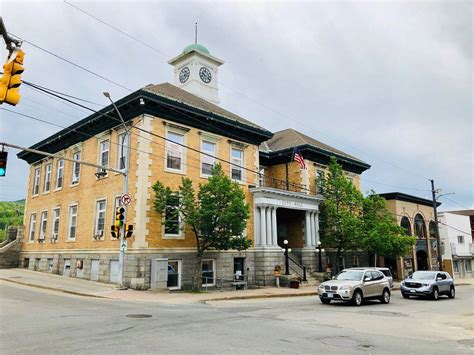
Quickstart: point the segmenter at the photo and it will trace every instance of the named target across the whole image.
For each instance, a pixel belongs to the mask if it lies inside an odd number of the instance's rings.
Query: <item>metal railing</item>
[[[293,259],[288,255],[288,259],[291,261],[290,265],[290,269],[291,269],[295,272],[301,277],[302,277],[302,281],[307,281],[307,272],[306,267],[302,265]]]
[[[259,187],[267,187],[296,192],[301,192],[306,193],[315,194],[315,192],[310,190],[306,185],[300,184],[293,182],[285,180],[278,179],[268,176],[260,175],[259,183]]]

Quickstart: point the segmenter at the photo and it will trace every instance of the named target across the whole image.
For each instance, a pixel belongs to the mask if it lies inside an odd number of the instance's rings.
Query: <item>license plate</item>
[[[327,294],[328,299],[329,298],[333,298],[333,294],[329,294],[331,293]]]
[[[415,290],[410,290],[411,293],[415,293],[417,291]]]

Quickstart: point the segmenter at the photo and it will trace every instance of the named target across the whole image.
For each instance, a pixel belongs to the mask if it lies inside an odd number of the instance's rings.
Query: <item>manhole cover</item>
[[[149,314],[129,314],[127,315],[126,316],[126,317],[135,318],[149,318],[153,316]]]
[[[330,338],[326,338],[321,340],[321,342],[327,345],[335,346],[340,347],[356,347],[360,344],[358,342],[352,339],[345,337],[334,337]]]

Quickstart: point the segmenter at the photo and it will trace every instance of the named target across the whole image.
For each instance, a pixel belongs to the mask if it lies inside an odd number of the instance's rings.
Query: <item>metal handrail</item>
[[[307,281],[306,271],[306,267],[302,265],[293,259],[288,255],[288,259],[292,261],[293,263],[294,264],[302,270],[302,275],[299,275],[303,277],[302,281]]]

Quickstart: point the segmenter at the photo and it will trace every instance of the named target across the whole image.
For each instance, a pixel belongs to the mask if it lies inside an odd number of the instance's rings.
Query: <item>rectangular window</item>
[[[56,189],[61,189],[63,185],[64,167],[64,161],[65,160],[61,159],[59,161],[58,159],[57,166]]]
[[[353,256],[353,267],[359,267],[359,257],[357,256]]]
[[[176,236],[180,236],[180,217],[177,208],[179,204],[179,200],[177,196],[172,196],[168,202],[165,212],[165,235]]]
[[[47,211],[43,211],[41,214],[40,230],[39,239],[40,240],[44,241],[46,237],[47,225],[47,221],[48,213]]]
[[[178,260],[169,260],[168,263],[168,272],[167,287],[171,290],[180,289],[181,287],[181,262]]]
[[[29,241],[32,242],[33,242],[35,238],[36,220],[36,213],[32,213],[30,217],[29,235]]]
[[[96,239],[101,239],[104,235],[105,226],[106,204],[106,200],[100,200],[96,202],[96,213],[95,230],[95,234],[94,234]]]
[[[204,140],[202,140],[202,143],[201,148],[202,152],[207,154],[201,154],[201,171],[202,175],[206,175],[207,176],[211,175],[213,166],[214,166],[215,162],[215,158],[216,144],[212,142]]]
[[[453,268],[455,273],[459,273],[459,265],[457,260],[454,260],[453,263]]]
[[[184,170],[183,169],[183,157],[184,147],[179,144],[184,144],[184,135],[173,132],[167,132],[166,152],[167,161],[166,166],[169,169],[180,171]]]
[[[316,185],[317,183],[317,192],[318,194],[322,194],[324,191],[324,186],[325,172],[321,170],[317,170],[316,172],[317,176]]]
[[[73,241],[76,237],[77,219],[78,207],[77,205],[73,205],[69,207],[69,220],[68,235],[68,239]]]
[[[471,264],[471,260],[464,260],[465,270],[466,272],[470,272],[472,271]]]
[[[240,149],[235,148],[231,148],[231,164],[232,162],[231,171],[231,175],[232,179],[240,181],[243,181],[243,165],[244,161],[243,156],[244,154],[242,150]]]
[[[117,156],[117,160],[116,165],[117,169],[121,170],[125,170],[126,167],[128,163],[128,156],[129,136],[126,132],[125,132],[118,135]]]
[[[44,181],[43,192],[50,192],[51,182],[52,164],[50,163],[45,166],[45,176]]]
[[[215,284],[215,264],[214,260],[203,260],[202,263],[202,285],[205,286],[214,286]]]
[[[464,237],[463,235],[458,235],[457,237],[459,245],[460,244],[464,244]]]
[[[102,166],[107,167],[109,166],[109,157],[110,147],[109,140],[107,139],[102,141],[101,141],[99,145],[99,159],[98,164]],[[106,174],[107,174],[107,170],[102,169]]]
[[[59,231],[60,215],[60,208],[56,208],[54,210],[53,208],[52,231],[51,239],[53,240],[57,240],[58,238]]]
[[[40,167],[36,168],[35,167],[34,176],[34,181],[32,194],[34,195],[38,195],[39,191],[40,175]]]
[[[71,184],[74,185],[79,183],[80,179],[80,173],[81,167],[80,163],[76,162],[75,161],[72,165],[72,179]],[[80,161],[81,159],[81,151],[78,151],[73,154],[73,159],[77,161]]]

